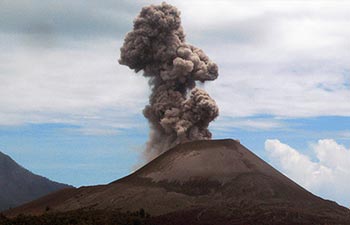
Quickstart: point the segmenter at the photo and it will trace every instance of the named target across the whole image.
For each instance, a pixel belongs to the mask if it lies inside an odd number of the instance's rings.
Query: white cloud
[[[350,9],[349,5],[334,4],[329,12],[322,6],[316,13],[308,5],[288,8],[289,3],[274,8],[262,7],[260,13],[246,19],[228,20],[208,38],[202,47],[206,49],[209,55],[217,61],[220,67],[220,75],[217,81],[206,85],[210,93],[217,101],[220,107],[222,115],[239,116],[246,116],[266,114],[284,117],[307,117],[332,115],[343,116],[350,116],[350,104],[347,100],[350,96],[350,61],[350,46],[346,40],[350,38],[349,23],[349,16],[343,9]],[[203,28],[202,32],[203,41],[211,29],[210,26],[207,31]],[[240,8],[240,4],[232,3],[232,7]],[[235,38],[241,34],[243,41]],[[237,24],[245,24],[244,29]],[[189,37],[192,33],[188,31]]]
[[[218,103],[221,116],[227,118],[240,117],[231,123],[218,124],[217,126],[269,129],[279,128],[282,122],[272,119],[265,121],[250,118],[256,115],[270,115],[274,118],[279,117],[350,116],[350,46],[347,42],[350,38],[350,17],[348,13],[350,5],[345,2],[328,3],[312,2],[305,3],[297,2],[284,3],[256,1],[187,1],[169,0],[181,10],[183,24],[188,41],[201,48],[219,65],[220,76],[215,82],[208,82],[205,86]],[[101,133],[96,124],[103,123],[115,126],[123,122],[120,118],[130,118],[136,115],[142,116],[141,112],[149,93],[146,79],[136,75],[126,67],[118,65],[119,47],[123,44],[121,39],[132,26],[132,17],[136,16],[142,6],[162,1],[141,1],[135,4],[127,1],[106,1],[102,4],[92,1],[87,4],[81,1],[72,4],[68,1],[52,4],[42,4],[34,0],[26,7],[15,1],[6,1],[1,9],[7,21],[0,31],[0,125],[18,125],[26,123],[65,122],[81,125],[94,123],[97,133]],[[84,131],[91,131],[93,125],[89,125]],[[29,25],[40,29],[28,30]],[[48,21],[48,24],[37,24],[41,21]],[[37,10],[48,12],[39,15]],[[50,33],[40,32],[41,28]],[[101,119],[88,119],[97,117]],[[110,133],[108,126],[106,132]]]
[[[114,128],[125,128],[126,123],[129,127],[133,118],[140,113],[148,98],[148,88],[147,81],[141,75],[137,75],[128,69],[117,64],[120,42],[107,39],[94,42],[85,42],[85,48],[78,46],[66,48],[33,49],[27,46],[12,47],[11,52],[0,52],[0,61],[6,63],[0,63],[0,125],[19,125],[25,123],[69,123],[88,127],[86,131],[96,126]]]
[[[319,140],[317,143],[310,145],[318,161],[313,161],[306,155],[286,144],[282,143],[278,140],[267,139],[265,143],[265,148],[272,163],[274,165],[289,177],[310,191],[325,198],[337,201],[337,202],[346,206],[350,206],[350,199],[349,195],[350,185],[349,181],[350,179],[350,149],[347,149],[342,145],[331,139],[327,139]]]
[[[350,116],[350,104],[348,100],[350,96],[350,46],[347,41],[350,37],[350,17],[348,13],[350,9],[350,4],[346,2],[297,2],[231,1],[192,1],[184,3],[175,0],[169,2],[179,7],[182,12],[183,24],[189,41],[205,50],[209,56],[219,64],[220,75],[217,81],[205,84],[210,94],[215,98],[220,107],[220,111],[222,116],[243,117],[265,114],[283,117],[289,117],[340,116]]]
[[[269,119],[261,118],[239,118],[220,116],[213,124],[212,122],[211,126],[214,130],[223,131],[231,131],[233,127],[234,128],[239,128],[247,130],[270,130],[274,129],[283,128],[287,126],[284,122],[279,120],[275,118],[267,118]]]

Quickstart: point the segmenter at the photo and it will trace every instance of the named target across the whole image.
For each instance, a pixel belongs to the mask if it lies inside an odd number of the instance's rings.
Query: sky
[[[219,67],[219,78],[203,86],[216,101],[220,109],[220,115],[210,126],[214,139],[227,138],[237,139],[256,154],[312,193],[346,206],[350,206],[350,110],[350,13],[350,4],[345,1],[290,1],[168,0],[180,10],[187,41],[202,49]],[[81,186],[108,183],[128,174],[142,165],[141,154],[147,140],[149,130],[147,121],[142,117],[142,109],[148,103],[149,88],[146,78],[117,63],[124,37],[132,28],[133,20],[143,6],[162,2],[151,0],[128,1],[124,0],[76,1],[2,0],[0,4],[0,151],[9,155],[25,168],[56,181]]]

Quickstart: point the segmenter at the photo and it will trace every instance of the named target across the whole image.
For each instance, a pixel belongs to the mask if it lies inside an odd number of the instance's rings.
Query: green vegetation
[[[138,211],[134,212],[128,212],[124,213],[115,211],[93,210],[78,210],[66,212],[58,212],[56,213],[48,212],[40,216],[36,216],[20,215],[14,218],[10,219],[1,214],[0,215],[0,224],[3,225],[142,225],[146,224],[146,220],[150,217],[143,208]]]

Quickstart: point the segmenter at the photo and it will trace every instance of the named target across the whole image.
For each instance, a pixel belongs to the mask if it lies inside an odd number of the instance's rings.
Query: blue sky
[[[204,87],[220,107],[220,117],[210,125],[214,138],[229,138],[238,139],[255,153],[313,193],[349,206],[350,174],[350,46],[348,42],[350,35],[350,5],[344,2],[318,2],[238,1],[170,1],[182,11],[182,21],[188,42],[202,48],[219,67],[219,76],[216,81],[207,83]],[[142,116],[142,110],[148,99],[149,91],[146,79],[118,63],[119,51],[125,35],[132,27],[132,21],[143,6],[160,1],[75,1],[47,1],[29,0],[25,2],[17,1],[5,1],[0,8],[0,150],[9,155],[29,170],[54,180],[78,186],[107,183],[126,175],[141,165],[141,154],[148,137],[148,124]]]

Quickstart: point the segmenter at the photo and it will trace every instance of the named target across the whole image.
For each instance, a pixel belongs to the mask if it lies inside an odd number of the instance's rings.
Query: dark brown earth
[[[340,224],[350,224],[350,210],[335,203],[318,197],[307,191],[286,177],[248,150],[238,142],[233,140],[213,140],[209,141],[195,141],[179,145],[163,154],[134,173],[107,185],[94,186],[62,190],[7,212],[6,216],[15,216],[21,213],[38,215],[43,214],[48,207],[53,212],[61,212],[79,209],[94,210],[109,210],[134,211],[143,208],[152,215],[151,224],[213,224],[217,225],[232,224],[282,224],[290,225],[297,224],[327,224],[331,225]]]

